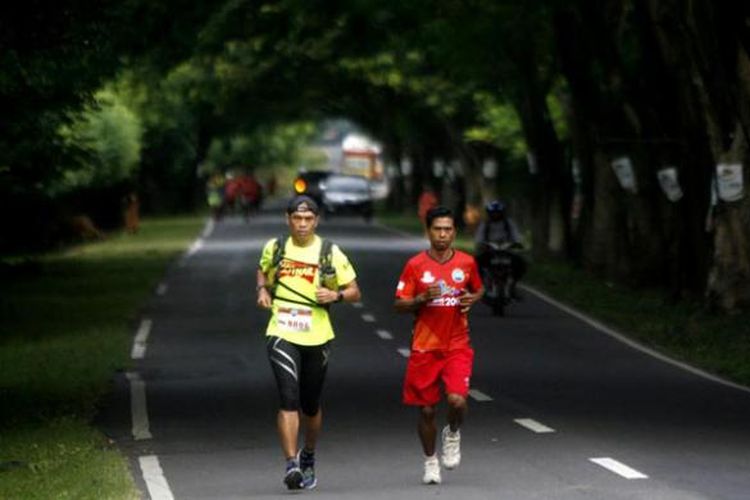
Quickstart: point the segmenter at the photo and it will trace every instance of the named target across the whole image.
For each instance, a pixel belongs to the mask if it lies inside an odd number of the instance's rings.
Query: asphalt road
[[[443,485],[422,486],[422,457],[416,433],[416,410],[400,404],[400,390],[406,359],[400,350],[408,349],[411,318],[393,313],[392,304],[397,277],[407,257],[426,247],[426,243],[350,217],[323,221],[318,232],[338,243],[355,263],[364,297],[360,306],[338,305],[332,313],[337,334],[324,396],[324,431],[317,454],[318,488],[299,494],[322,498],[363,499],[455,498],[460,499],[750,499],[750,393],[711,381],[628,346],[527,291],[523,302],[513,305],[506,318],[492,317],[487,307],[477,304],[470,315],[476,357],[469,414],[463,430],[463,462],[456,471],[443,471]],[[169,271],[144,310],[133,348],[135,370],[118,378],[117,389],[101,411],[101,426],[131,458],[133,473],[145,499],[183,499],[274,498],[289,496],[281,483],[284,462],[274,428],[277,397],[262,338],[268,314],[254,307],[254,272],[263,242],[285,232],[281,215],[266,213],[247,221],[229,218],[210,229]]]

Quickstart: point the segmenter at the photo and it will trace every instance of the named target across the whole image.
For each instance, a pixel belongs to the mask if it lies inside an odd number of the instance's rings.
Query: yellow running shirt
[[[272,313],[266,332],[266,336],[277,336],[297,345],[320,345],[334,338],[334,334],[327,309],[315,305],[315,292],[319,285],[319,262],[322,239],[316,235],[312,244],[305,247],[296,246],[290,236],[287,241],[279,267],[278,279],[282,285],[275,286],[275,296],[272,306]],[[353,281],[356,277],[355,270],[344,253],[334,244],[332,248],[331,263],[335,270],[335,283],[331,283],[328,287],[335,290]],[[272,267],[276,238],[268,241],[264,247],[259,264],[260,269],[267,276],[269,286],[276,275],[276,269]]]

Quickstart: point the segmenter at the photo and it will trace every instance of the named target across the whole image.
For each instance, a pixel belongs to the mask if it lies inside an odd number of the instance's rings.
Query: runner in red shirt
[[[414,312],[415,318],[411,350],[404,383],[403,398],[405,404],[420,407],[418,431],[425,456],[423,484],[437,484],[441,482],[440,463],[435,452],[437,431],[435,419],[437,405],[441,399],[440,386],[442,381],[448,404],[448,424],[442,431],[442,464],[449,470],[460,464],[460,429],[467,407],[466,398],[468,393],[474,353],[470,344],[467,314],[470,308],[484,294],[475,259],[470,255],[452,248],[456,233],[453,213],[445,207],[439,206],[427,211],[425,222],[431,247],[411,258],[407,263],[400,277],[396,293],[395,309],[399,312]]]

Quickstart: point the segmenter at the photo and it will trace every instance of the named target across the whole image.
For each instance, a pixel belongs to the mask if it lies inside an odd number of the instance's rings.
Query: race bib
[[[307,332],[311,331],[312,325],[312,309],[305,307],[279,307],[277,311],[277,326],[285,331],[300,332]]]

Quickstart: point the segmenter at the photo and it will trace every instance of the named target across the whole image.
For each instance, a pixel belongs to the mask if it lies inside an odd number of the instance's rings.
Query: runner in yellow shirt
[[[303,195],[292,198],[286,210],[290,237],[270,239],[264,247],[257,272],[257,306],[271,311],[271,317],[266,331],[268,355],[280,395],[280,409],[276,420],[282,449],[287,461],[284,482],[289,489],[315,488],[314,453],[322,423],[320,399],[330,352],[330,342],[334,337],[328,310],[331,304],[342,302],[357,302],[360,298],[355,271],[345,254],[335,245],[325,241],[315,234],[319,219],[319,208],[313,199]],[[298,438],[300,423],[304,430],[304,447],[298,451]]]

